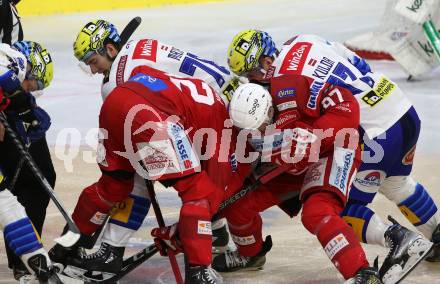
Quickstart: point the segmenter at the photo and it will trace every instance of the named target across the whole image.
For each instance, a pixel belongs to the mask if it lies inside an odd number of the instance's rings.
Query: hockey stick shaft
[[[33,159],[25,148],[15,132],[14,131],[9,124],[3,111],[0,115],[0,121],[4,126],[7,133],[16,147],[19,153],[22,157],[24,161],[28,165],[30,169],[46,192],[59,210],[62,215],[66,221],[70,230],[79,240],[80,232],[75,224],[56,196],[51,186],[47,180],[41,172]]]
[[[154,243],[146,248],[140,251],[128,258],[123,261],[122,267],[120,271],[115,275],[107,279],[103,280],[89,280],[84,283],[97,283],[106,284],[115,283],[140,265],[149,259],[159,251]]]
[[[113,283],[126,275],[153,256],[159,251],[154,243],[148,247],[144,249],[132,256],[124,260],[121,271],[114,276],[108,279],[100,281],[100,280],[88,282],[91,283]],[[221,207],[219,210],[219,212],[239,199],[245,195],[249,192],[257,188],[262,184],[265,184],[274,178],[285,172],[291,166],[285,165],[276,168],[263,176],[255,183],[241,190],[232,197],[222,203]],[[154,196],[154,200],[156,200],[155,196],[155,192],[150,193],[150,187],[147,180],[147,185],[150,195],[150,196]],[[163,221],[161,213],[159,218]]]
[[[165,227],[165,223],[158,203],[156,197],[154,189],[154,187],[151,181],[147,180],[145,180],[148,191],[151,201],[156,217],[159,227]],[[183,280],[180,271],[175,255],[171,249],[168,249],[167,252],[170,262],[176,281],[177,284],[183,284]]]
[[[25,158],[21,157],[17,166],[16,172],[15,173],[9,185],[11,191],[13,190],[19,177],[24,164],[24,159]]]
[[[142,19],[138,16],[138,17],[133,18],[126,26],[123,30],[120,35],[121,41],[121,45],[123,45],[127,42],[138,27],[141,23]]]
[[[220,205],[216,215],[213,219],[217,218],[219,213],[229,206],[233,204],[250,192],[256,189],[262,185],[268,183],[269,181],[285,172],[291,168],[291,165],[287,164],[285,164],[275,168],[262,176],[254,183],[247,186],[236,193],[227,199],[223,201]]]

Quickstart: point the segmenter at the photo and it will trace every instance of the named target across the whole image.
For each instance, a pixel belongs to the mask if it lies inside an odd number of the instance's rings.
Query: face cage
[[[265,76],[267,72],[266,71],[261,65],[260,63],[258,66],[248,71],[243,72],[238,75],[240,76],[248,78],[253,75],[261,75]]]
[[[37,90],[43,90],[45,87],[44,80],[43,80],[34,74],[33,74],[32,70],[27,73],[29,74],[26,74],[25,79],[30,80],[35,80],[37,84]]]
[[[90,76],[92,76],[94,75],[92,71],[90,66],[87,63],[87,62],[94,54],[98,54],[102,56],[106,56],[107,55],[105,50],[103,47],[96,50],[92,50],[87,52],[83,57],[78,64],[78,65],[82,71],[86,74]]]

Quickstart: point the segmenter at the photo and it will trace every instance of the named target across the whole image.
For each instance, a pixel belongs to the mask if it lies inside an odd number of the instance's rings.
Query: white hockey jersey
[[[219,65],[212,61],[201,58],[191,53],[179,49],[170,45],[165,44],[153,39],[142,39],[140,40],[131,40],[122,48],[112,65],[107,81],[103,83],[102,90],[103,99],[117,86],[127,81],[130,77],[132,72],[136,67],[144,65],[175,75],[186,77],[192,77],[201,79],[210,85],[222,98],[226,106],[229,100],[226,96],[225,91],[233,77],[227,68]]]
[[[7,44],[0,43],[0,87],[6,91],[10,91],[14,90],[22,83],[25,78],[26,73],[27,61],[24,55],[12,48]]]
[[[361,126],[371,139],[383,133],[402,117],[412,105],[409,100],[395,83],[382,74],[372,72],[367,62],[341,44],[327,41],[315,35],[301,35],[293,38],[284,44],[280,53],[267,73],[268,77],[286,74],[293,74],[306,76],[315,80],[311,86],[311,97],[317,97],[326,82],[349,89],[357,99],[360,105],[361,121]],[[308,107],[314,108],[314,100],[310,100]]]

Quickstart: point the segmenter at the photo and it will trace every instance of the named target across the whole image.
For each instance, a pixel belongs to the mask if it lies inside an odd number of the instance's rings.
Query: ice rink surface
[[[51,115],[53,124],[48,134],[49,144],[61,146],[53,156],[58,176],[56,190],[68,209],[72,210],[81,189],[96,180],[99,171],[91,158],[83,161],[91,151],[87,145],[91,134],[90,130],[98,125],[98,115],[101,103],[99,76],[90,77],[80,70],[72,50],[72,44],[81,27],[89,20],[101,18],[111,21],[121,30],[131,18],[141,15],[143,22],[132,38],[153,38],[226,65],[225,55],[229,44],[235,34],[243,29],[256,28],[268,31],[279,44],[299,33],[313,33],[335,41],[343,41],[357,34],[374,29],[378,25],[385,4],[383,0],[280,0],[265,1],[255,0],[182,6],[172,6],[153,9],[100,12],[84,14],[23,18],[25,38],[43,43],[51,52],[55,66],[55,75],[52,84],[38,101]],[[226,283],[341,283],[342,279],[334,268],[315,239],[301,226],[299,218],[290,219],[277,209],[271,209],[264,213],[264,233],[273,235],[274,246],[268,257],[265,269],[257,272],[236,273],[223,275]],[[440,85],[440,69],[419,82],[407,82],[405,73],[394,62],[371,62],[373,70],[383,72],[400,85],[414,103],[422,120],[422,130],[416,157],[414,175],[432,194],[440,204]],[[125,278],[119,283],[172,283],[172,273],[166,258],[155,256]],[[440,264],[422,263],[403,283],[440,283]],[[49,248],[53,243],[53,238],[59,234],[64,224],[61,217],[51,204],[48,211],[43,241]],[[172,191],[162,191],[157,193],[168,224],[177,220],[179,201]],[[153,215],[149,215],[142,229],[132,241],[133,247],[127,251],[126,256],[150,242],[149,231],[156,223]],[[392,213],[403,224],[408,225],[394,205],[379,195],[373,206],[382,217]],[[14,283],[11,274],[7,269],[4,249],[0,249],[0,283]],[[365,248],[371,263],[377,254],[382,261],[386,253],[383,249],[367,245]],[[70,169],[60,159],[63,155],[75,158]],[[70,147],[62,148],[67,144],[83,145],[79,148]]]

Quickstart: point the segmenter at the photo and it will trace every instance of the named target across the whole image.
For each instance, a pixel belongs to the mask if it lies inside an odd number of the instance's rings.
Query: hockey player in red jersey
[[[276,204],[280,203],[296,191],[302,204],[302,221],[307,230],[316,236],[330,259],[346,279],[376,281],[367,283],[380,283],[377,268],[370,267],[363,250],[352,229],[340,216],[347,199],[352,180],[360,161],[360,150],[358,146],[359,106],[356,100],[347,89],[326,84],[318,101],[313,101],[314,97],[310,92],[310,80],[302,76],[287,75],[270,80],[270,94],[262,86],[250,83],[240,86],[235,92],[230,104],[230,115],[234,125],[242,129],[265,131],[259,138],[250,140],[253,147],[262,153],[262,160],[274,164],[292,163],[290,171],[241,199],[226,209],[225,213],[233,239],[239,251],[225,253],[213,258],[213,268],[219,271],[232,271],[240,269],[259,269],[264,263],[264,254],[268,251],[267,241],[263,243],[261,234],[262,220],[258,213]],[[285,187],[291,189],[286,192]]]
[[[412,231],[391,220],[392,224],[386,223],[366,205],[371,202],[378,191],[397,205],[404,215],[422,234],[436,242],[440,233],[440,219],[436,204],[426,189],[410,177],[414,154],[420,130],[420,120],[415,109],[410,101],[400,88],[385,75],[378,72],[373,72],[367,62],[338,42],[332,42],[315,35],[297,35],[284,43],[281,50],[277,50],[274,42],[266,32],[255,30],[245,30],[235,36],[228,50],[228,64],[233,72],[261,85],[269,84],[270,78],[290,74],[304,76],[314,81],[310,84],[311,100],[307,103],[312,107],[316,107],[325,83],[346,88],[358,102],[360,111],[360,128],[363,147],[363,159],[350,190],[349,200],[343,212],[344,219],[353,227],[359,240],[365,243],[376,244],[391,249],[379,273],[385,283],[395,283],[403,278],[430,253],[432,244],[420,234]],[[436,244],[428,260],[437,261],[440,245]],[[403,258],[399,251],[409,253]]]
[[[176,244],[174,233],[178,234],[179,242],[187,258],[188,266],[185,283],[215,283],[214,274],[210,273],[211,253],[211,219],[221,202],[232,172],[229,156],[230,151],[228,143],[221,143],[221,134],[228,114],[220,97],[204,82],[200,80],[172,76],[146,66],[135,68],[130,79],[125,83],[115,88],[105,100],[100,113],[100,128],[106,133],[103,142],[105,155],[99,157],[102,174],[98,181],[82,191],[72,217],[83,234],[90,235],[97,229],[115,204],[127,198],[132,189],[135,173],[149,180],[156,180],[167,186],[173,186],[177,191],[182,202],[177,230],[152,230],[154,237],[166,238],[165,233]],[[208,132],[218,133],[212,141],[208,141],[202,136]],[[201,154],[208,159],[201,160]]]
[[[138,40],[130,40],[126,43],[123,43],[115,26],[110,22],[101,19],[90,21],[81,28],[73,45],[74,54],[82,66],[93,74],[102,74],[104,77],[101,88],[103,101],[115,87],[124,83],[131,77],[134,69],[140,66],[148,66],[172,74],[200,79],[205,82],[217,92],[226,104],[237,81],[227,68],[189,52],[151,38],[145,38]],[[123,204],[135,204],[128,210],[121,210],[115,209],[104,229],[102,235],[101,249],[91,254],[79,254],[75,263],[75,267],[94,271],[94,275],[99,271],[106,273],[117,273],[121,269],[125,246],[133,235],[141,226],[149,210],[150,199],[142,177],[136,176],[132,191],[126,200],[121,203],[121,207],[128,208]],[[220,220],[212,223],[213,234],[217,236],[212,246],[217,250],[226,250],[229,241],[225,220]],[[49,254],[54,257],[54,250]]]

